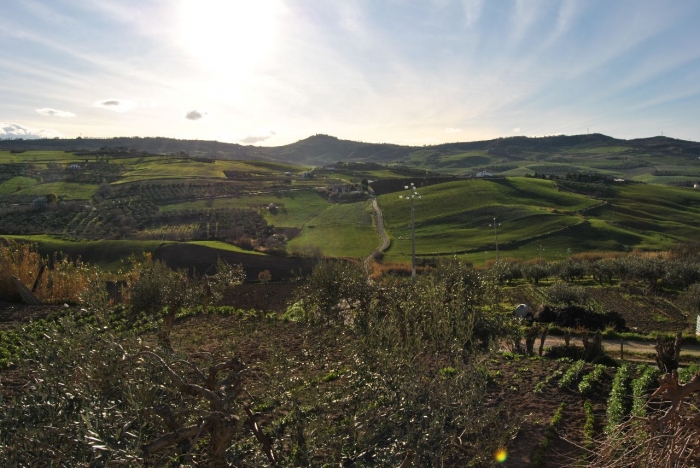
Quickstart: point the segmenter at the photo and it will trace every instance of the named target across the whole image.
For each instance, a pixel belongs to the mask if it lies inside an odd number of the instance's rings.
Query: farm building
[[[700,183],[695,183],[693,186],[694,189],[696,190],[700,190]]]
[[[484,171],[481,171],[476,174],[476,177],[480,178],[491,177],[493,176],[493,173],[488,171]]]
[[[32,205],[37,206],[42,206],[47,204],[48,202],[46,197],[42,196],[43,197],[38,197],[33,199],[31,203]]]
[[[80,165],[76,164],[71,164],[68,166],[68,170],[72,172],[76,172],[81,170],[82,169]]]

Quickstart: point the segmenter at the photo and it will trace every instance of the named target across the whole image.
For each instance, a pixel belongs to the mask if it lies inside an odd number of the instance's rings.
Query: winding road
[[[373,255],[378,252],[380,253],[385,251],[389,246],[389,240],[384,227],[382,210],[379,207],[375,197],[372,197],[372,205],[376,215],[377,229],[382,239],[381,245],[376,249],[364,260],[365,268],[367,269],[371,260]]]

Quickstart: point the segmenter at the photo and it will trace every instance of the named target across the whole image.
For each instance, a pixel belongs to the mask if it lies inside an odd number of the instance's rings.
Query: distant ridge
[[[83,150],[98,151],[104,148],[125,147],[132,151],[156,154],[175,154],[183,152],[193,156],[222,159],[263,160],[308,165],[326,165],[341,161],[411,164],[410,162],[426,158],[463,152],[485,150],[492,154],[517,159],[519,154],[526,152],[552,154],[558,151],[576,149],[589,150],[596,147],[621,146],[640,150],[677,155],[700,156],[700,143],[661,136],[629,140],[619,139],[597,133],[583,135],[535,137],[519,136],[480,141],[448,143],[429,146],[411,146],[383,143],[367,143],[341,139],[323,134],[314,135],[291,144],[275,147],[261,147],[202,140],[184,140],[160,137],[119,137],[104,139],[81,138],[73,139],[0,140],[0,150],[55,150],[70,151]]]

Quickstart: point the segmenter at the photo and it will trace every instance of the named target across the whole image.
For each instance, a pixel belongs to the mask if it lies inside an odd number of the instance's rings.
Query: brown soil
[[[261,284],[249,283],[239,285],[233,288],[228,289],[225,293],[223,303],[227,305],[242,309],[253,309],[281,313],[285,312],[289,304],[293,299],[295,291],[300,283],[283,283]]]

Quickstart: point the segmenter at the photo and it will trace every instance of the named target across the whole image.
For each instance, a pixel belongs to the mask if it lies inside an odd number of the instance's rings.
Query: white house
[[[68,166],[68,170],[72,172],[76,172],[81,170],[82,169],[80,165],[76,164],[71,164]]]
[[[476,174],[476,177],[480,178],[491,177],[493,176],[492,172],[491,172],[484,170],[485,171],[481,171]]]
[[[696,190],[700,190],[700,183],[695,183],[693,186],[694,189]]]

